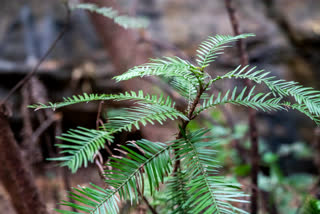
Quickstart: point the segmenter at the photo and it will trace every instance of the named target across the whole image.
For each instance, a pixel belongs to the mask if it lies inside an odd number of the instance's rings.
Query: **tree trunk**
[[[41,199],[34,181],[31,171],[28,167],[26,162],[23,158],[22,154],[15,140],[7,118],[5,113],[3,109],[0,109],[0,164],[1,162],[0,178],[5,188],[10,196],[13,206],[18,214],[46,214],[47,212],[45,205]]]

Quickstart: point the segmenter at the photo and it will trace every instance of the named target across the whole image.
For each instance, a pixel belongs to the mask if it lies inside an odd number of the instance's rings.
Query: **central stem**
[[[176,139],[181,139],[182,137],[182,133],[186,131],[186,128],[190,121],[194,119],[193,114],[197,105],[198,105],[201,96],[206,89],[207,88],[203,88],[202,84],[200,84],[199,87],[196,98],[194,100],[187,115],[188,119],[189,120],[183,120],[181,126],[180,130]],[[177,153],[179,149],[175,149],[174,152],[176,156],[176,160],[173,172],[176,173],[180,167],[181,162],[179,158],[178,157]]]

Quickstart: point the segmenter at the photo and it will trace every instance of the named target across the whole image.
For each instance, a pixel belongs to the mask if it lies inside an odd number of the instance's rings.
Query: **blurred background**
[[[39,59],[44,55],[57,35],[67,26],[68,30],[34,77],[9,99],[9,104],[12,109],[10,124],[25,159],[31,167],[40,194],[50,213],[59,206],[57,202],[63,200],[69,187],[92,182],[103,186],[96,165],[91,165],[75,174],[60,168],[45,159],[57,156],[58,150],[53,146],[56,142],[55,136],[78,126],[94,128],[97,115],[98,103],[91,103],[71,106],[54,111],[49,110],[33,112],[25,106],[39,102],[56,102],[73,94],[92,93],[115,93],[127,90],[169,90],[160,81],[153,79],[129,82],[125,84],[116,84],[112,77],[125,71],[132,66],[146,62],[148,58],[174,55],[187,59],[194,60],[198,45],[209,36],[218,34],[234,35],[224,1],[200,0],[126,0],[110,1],[88,0],[84,1],[103,6],[111,6],[126,14],[146,17],[150,22],[149,26],[142,30],[127,30],[120,28],[104,17],[81,10],[73,10],[68,21],[63,1],[19,0],[2,0],[0,11],[0,97],[4,97],[12,87],[28,73]],[[233,0],[242,33],[253,33],[257,36],[245,40],[250,64],[269,71],[273,75],[283,79],[296,81],[319,90],[320,86],[320,0]],[[308,195],[317,196],[319,185],[320,134],[313,122],[303,115],[293,111],[274,113],[258,113],[258,126],[261,160],[259,177],[261,213],[296,213]],[[232,146],[232,140],[237,139],[248,150],[247,118],[245,109],[228,107],[211,112],[212,118],[202,118],[192,124],[192,128],[208,126],[226,142],[222,148],[226,151],[218,158],[222,161],[225,175],[236,175],[248,193],[250,186],[248,157]],[[176,132],[174,124],[169,123],[165,126],[147,127],[140,132],[131,134],[125,133],[117,136],[118,142],[144,137],[148,139],[160,141],[173,139]],[[211,75],[215,76],[232,70],[241,63],[235,47],[227,50],[208,70]],[[4,186],[0,184],[0,210],[8,214],[16,213]],[[129,210],[124,208],[123,213],[146,213],[144,205]],[[229,82],[217,86],[216,90],[225,90],[235,85],[242,85],[238,82]],[[104,110],[120,107],[120,104],[112,104],[104,103]],[[164,206],[163,198],[154,199],[154,206]]]

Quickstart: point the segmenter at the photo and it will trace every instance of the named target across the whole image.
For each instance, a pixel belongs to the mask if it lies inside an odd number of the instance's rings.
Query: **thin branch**
[[[101,117],[102,107],[104,103],[104,101],[101,101],[99,104],[97,116],[96,121],[96,130],[99,130],[99,126],[102,126],[104,130],[105,132],[106,130],[104,124],[104,123],[100,117]],[[105,148],[107,152],[111,157],[113,154],[109,147],[111,144],[108,140],[108,144],[109,145],[105,144]],[[106,120],[105,122],[107,122]]]
[[[59,41],[63,38],[64,34],[66,33],[69,28],[70,18],[70,11],[67,5],[66,4],[67,10],[67,12],[66,23],[63,30],[62,30],[54,41],[51,45],[47,51],[39,60],[35,66],[30,73],[29,73],[13,87],[5,97],[1,100],[0,105],[1,106],[3,106],[8,100],[12,95],[15,92],[27,82],[38,70],[40,66],[54,49]]]
[[[146,204],[150,210],[153,214],[158,214],[158,213],[155,209],[155,208],[151,206],[151,205],[147,199],[143,194],[142,197],[143,200]]]
[[[51,117],[46,120],[42,123],[41,124],[34,132],[31,138],[31,146],[35,146],[34,145],[39,137],[55,122],[61,120],[62,117],[61,114],[57,113],[59,114],[55,114]]]
[[[249,128],[250,132],[251,150],[251,181],[254,186],[257,186],[257,188],[251,188],[251,214],[257,214],[259,209],[258,204],[259,191],[258,188],[258,182],[259,160],[258,135],[257,131],[256,118],[256,110],[249,108]],[[240,30],[239,23],[238,19],[236,15],[235,9],[232,4],[232,0],[225,0],[226,8],[229,16],[233,31],[236,36],[240,34]],[[239,51],[240,61],[242,66],[248,65],[249,61],[248,59],[248,55],[245,49],[245,45],[243,40],[239,40],[237,43],[238,51]],[[245,84],[249,90],[252,86],[252,82],[246,79]]]
[[[105,177],[104,173],[105,175],[103,165],[103,160],[102,156],[100,152],[97,152],[97,153],[94,158],[96,166],[97,166],[99,170],[99,174],[100,176],[103,180],[107,180],[106,175]]]
[[[186,59],[189,61],[192,61],[190,57],[189,57],[182,51],[172,44],[156,40],[151,38],[150,34],[147,33],[149,32],[142,32],[144,33],[140,34],[139,42],[145,42],[151,45],[161,49],[173,51],[175,55],[181,58]],[[142,79],[157,85],[159,87],[166,93],[171,97],[175,99],[174,100],[177,104],[177,108],[182,111],[184,111],[183,107],[186,106],[187,102],[181,95],[171,88],[171,86],[164,82],[158,79],[151,76],[150,77],[146,77]],[[209,114],[205,112],[203,112],[198,116],[201,120],[202,119],[206,120],[214,125],[219,125],[219,123],[215,120]]]
[[[98,168],[100,177],[104,180],[106,180],[107,179],[105,175],[103,165],[104,165],[104,161],[102,156],[100,152],[98,150],[94,158],[94,161],[95,163]],[[100,120],[103,105],[104,101],[101,101],[99,104],[97,115],[96,122],[96,130],[99,130],[99,125],[101,122],[101,118]],[[112,155],[112,152],[108,149],[107,148],[108,153]]]
[[[164,82],[159,80],[159,79],[149,76],[151,77],[146,77],[142,79],[145,80],[152,83],[152,84],[156,85],[163,91],[172,98],[173,98],[177,105],[178,110],[183,111],[184,111],[183,106],[184,108],[187,104],[187,103],[186,99],[182,97],[179,93],[172,89],[171,86]],[[201,119],[202,119],[206,120],[214,125],[219,125],[219,123],[215,120],[206,112],[203,112],[199,115],[197,116]]]
[[[152,207],[147,198],[141,193],[139,188],[137,188],[138,193],[139,195],[146,204],[148,208],[149,208],[152,213],[153,214],[158,214],[158,212],[154,209],[156,208]]]
[[[225,0],[225,3],[226,7],[229,17],[232,27],[234,35],[237,36],[241,34],[240,29],[239,22],[238,18],[236,14],[236,11],[232,4],[232,0]],[[237,41],[237,45],[240,59],[241,65],[247,65],[249,60],[248,59],[248,55],[245,48],[244,40],[241,39]]]
[[[99,128],[99,124],[101,124],[101,118],[100,120],[102,109],[102,107],[104,103],[104,101],[101,101],[99,104],[97,116],[96,121],[96,127],[97,131]]]

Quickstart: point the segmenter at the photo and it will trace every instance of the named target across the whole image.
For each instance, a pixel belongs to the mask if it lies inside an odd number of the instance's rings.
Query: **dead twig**
[[[99,130],[99,124],[100,126],[102,122],[103,125],[103,121],[99,118],[101,117],[102,107],[104,103],[104,101],[101,101],[99,104],[97,116],[96,121],[96,129]]]
[[[257,131],[256,118],[256,110],[249,108],[249,126],[251,146],[251,166],[252,164],[251,173],[251,181],[254,186],[257,186],[257,188],[251,188],[251,214],[257,214],[259,209],[258,204],[259,191],[258,188],[258,182],[259,160],[258,135]],[[239,21],[236,15],[235,9],[232,4],[232,0],[225,0],[225,4],[229,17],[232,27],[233,31],[235,35],[240,35]],[[240,60],[242,66],[248,65],[249,62],[248,57],[243,40],[238,40],[237,44]],[[245,80],[245,84],[249,90],[252,86],[251,80]]]
[[[98,150],[94,157],[94,160],[95,164],[98,168],[100,177],[104,180],[108,180],[107,179],[105,175],[103,165],[104,165],[104,161],[102,156],[100,152]],[[101,116],[102,108],[104,101],[101,101],[99,104],[97,115],[96,122],[96,130],[99,130],[99,124],[103,123],[100,118]],[[112,155],[112,153],[110,149],[107,149],[107,152],[111,154],[109,155]]]
[[[106,176],[103,174],[105,174],[104,172],[103,163],[104,165],[103,160],[101,153],[99,152],[97,152],[94,158],[95,165],[98,167],[100,177],[104,180],[107,180]]]
[[[31,145],[33,146],[36,142],[39,137],[55,122],[61,120],[62,117],[61,114],[57,113],[58,114],[55,114],[51,117],[44,121],[34,132],[31,138]]]
[[[152,213],[153,214],[158,214],[158,213],[154,207],[152,206],[151,205],[146,197],[142,194],[138,185],[138,182],[137,184],[138,188],[137,189],[139,195],[145,203],[149,209]]]

